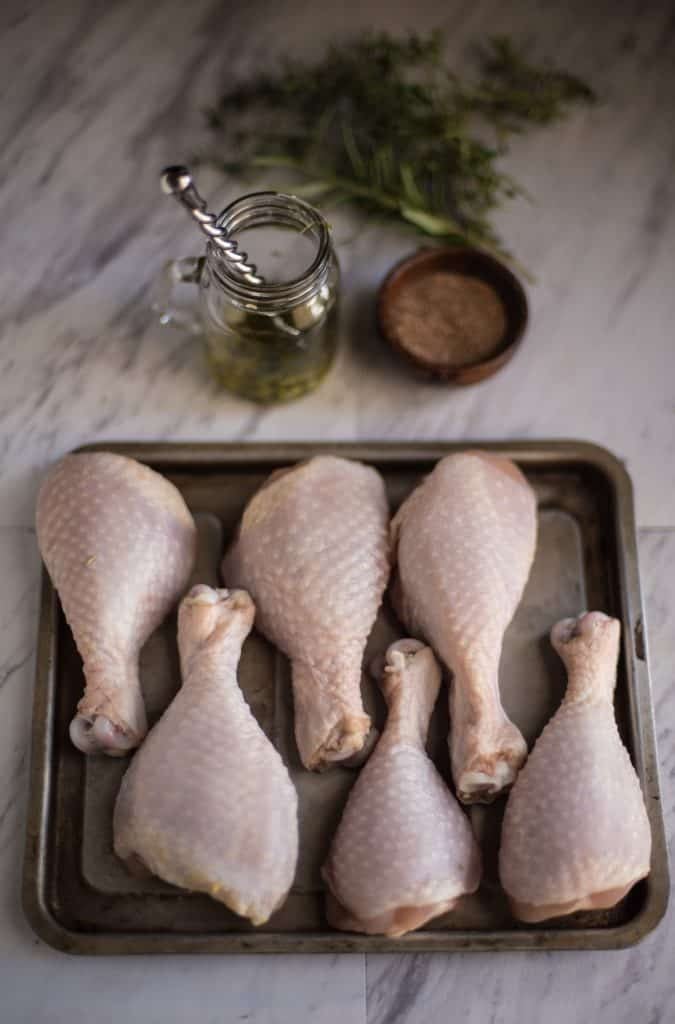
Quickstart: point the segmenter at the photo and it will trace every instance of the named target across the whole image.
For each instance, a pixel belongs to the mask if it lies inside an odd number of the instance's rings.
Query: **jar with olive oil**
[[[217,222],[256,266],[263,283],[252,284],[208,242],[205,256],[198,260],[179,260],[168,264],[164,276],[172,282],[193,282],[199,285],[200,305],[198,318],[163,304],[161,322],[182,324],[204,337],[208,366],[220,386],[243,397],[265,404],[298,398],[316,387],[331,365],[337,346],[337,302],[339,286],[339,271],[327,223],[316,209],[297,197],[275,192],[259,192],[239,198],[221,213]]]

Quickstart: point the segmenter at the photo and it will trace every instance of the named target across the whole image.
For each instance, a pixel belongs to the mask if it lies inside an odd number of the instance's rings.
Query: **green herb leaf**
[[[328,48],[323,58],[314,64],[286,61],[278,73],[259,76],[230,90],[206,116],[215,144],[205,158],[231,171],[255,167],[277,168],[282,178],[278,185],[324,203],[349,200],[369,211],[399,218],[431,236],[483,246],[505,255],[490,221],[492,212],[505,200],[525,193],[518,183],[500,169],[499,162],[508,149],[510,139],[532,127],[549,124],[567,115],[574,106],[593,102],[595,96],[588,85],[566,71],[530,63],[512,41],[504,37],[492,37],[476,50],[477,76],[462,77],[444,64],[442,34],[395,36],[379,32]]]

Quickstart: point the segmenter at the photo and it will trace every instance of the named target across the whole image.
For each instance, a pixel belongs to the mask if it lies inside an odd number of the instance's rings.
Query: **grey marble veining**
[[[639,523],[644,527],[675,527],[675,339],[675,131],[675,19],[670,2],[498,1],[422,0],[414,5],[374,0],[329,5],[301,0],[115,2],[7,0],[0,8],[0,234],[0,570],[0,1017],[1,1021],[185,1021],[199,1008],[200,1020],[361,1022],[423,1020],[512,1021],[531,1018],[545,1004],[548,1019],[571,1020],[571,994],[580,1019],[666,1022],[675,1017],[672,970],[675,942],[672,917],[640,948],[619,954],[428,958],[369,958],[346,958],[188,958],[83,961],[55,954],[34,938],[20,912],[18,895],[26,793],[31,688],[39,581],[33,524],[34,495],[46,464],[77,444],[104,439],[434,439],[575,436],[603,443],[625,458],[635,481]],[[591,79],[602,99],[599,105],[516,143],[509,167],[535,197],[535,206],[519,200],[500,213],[499,225],[510,246],[538,278],[530,290],[532,325],[519,356],[491,382],[455,392],[415,379],[386,349],[373,328],[373,293],[391,264],[421,241],[407,230],[363,221],[347,212],[331,213],[344,276],[340,355],[319,392],[287,407],[261,408],[214,391],[193,340],[158,327],[149,310],[148,287],[165,258],[199,252],[200,240],[183,215],[158,193],[157,173],[165,163],[188,159],[205,141],[199,112],[231,77],[268,64],[278,53],[311,54],[326,40],[371,26],[394,28],[444,26],[450,55],[461,56],[472,38],[505,30]],[[675,710],[672,693],[675,533],[665,530],[642,532],[641,551],[655,682],[664,796],[671,838],[675,816]],[[250,187],[205,170],[199,185],[217,206]]]

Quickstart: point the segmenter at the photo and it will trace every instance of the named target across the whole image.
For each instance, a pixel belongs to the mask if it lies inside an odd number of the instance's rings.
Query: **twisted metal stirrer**
[[[216,215],[207,211],[206,201],[198,194],[188,167],[180,166],[171,166],[164,169],[160,178],[161,187],[164,194],[174,196],[189,212],[204,233],[220,251],[223,258],[250,284],[261,285],[266,282],[258,273],[256,265],[250,262],[247,254],[239,250],[236,242],[230,238],[222,227],[218,226]]]

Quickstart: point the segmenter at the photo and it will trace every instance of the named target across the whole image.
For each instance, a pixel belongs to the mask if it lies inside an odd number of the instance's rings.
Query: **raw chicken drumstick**
[[[401,506],[391,525],[397,575],[392,598],[408,631],[428,641],[453,674],[450,696],[451,727],[450,748],[453,777],[459,798],[465,802],[489,802],[511,785],[527,754],[525,740],[503,710],[499,694],[498,674],[503,636],[523,593],[534,556],[537,528],[535,495],[517,467],[507,459],[480,452],[446,456]]]
[[[617,903],[638,880],[648,875],[650,864],[651,832],[638,779],[617,728],[612,704],[621,624],[599,612],[591,612],[574,619],[565,619],[552,628],[551,642],[566,665],[569,679],[566,695],[559,710],[543,730],[509,797],[504,818],[500,854],[500,876],[516,917],[527,922],[535,922],[589,908],[607,908]]]
[[[388,647],[382,685],[389,709],[384,733],[352,789],[322,873],[331,891],[327,898],[327,913],[331,925],[346,930],[397,937],[452,909],[462,895],[477,890],[481,873],[481,858],[469,821],[426,753],[425,742],[430,718],[440,687],[441,671],[431,649],[414,640],[402,640]]]
[[[135,756],[122,782],[114,813],[114,851],[133,868],[141,866],[174,885],[206,893],[257,925],[264,923],[285,899],[294,877],[298,846],[297,795],[281,758],[257,723],[238,685],[236,673],[242,645],[252,626],[255,610],[249,595],[242,591],[215,590],[200,584],[182,601],[179,611],[178,636],[183,686]]]
[[[44,562],[59,596],[83,663],[86,687],[70,727],[71,740],[82,752],[121,756],[141,742],[148,728],[138,674],[138,659],[141,648],[182,595],[188,583],[196,555],[196,529],[191,514],[177,489],[164,477],[132,459],[108,452],[71,454],[59,462],[42,485],[37,502],[37,538]]]
[[[375,470],[343,458],[320,456],[272,475],[246,506],[235,543],[222,564],[224,583],[249,590],[257,606],[257,627],[291,659],[297,747],[304,766],[318,770],[331,762],[344,760],[362,750],[370,729],[370,720],[363,707],[361,693],[361,666],[365,645],[379,608],[389,573],[388,544],[388,508],[383,481]]]

